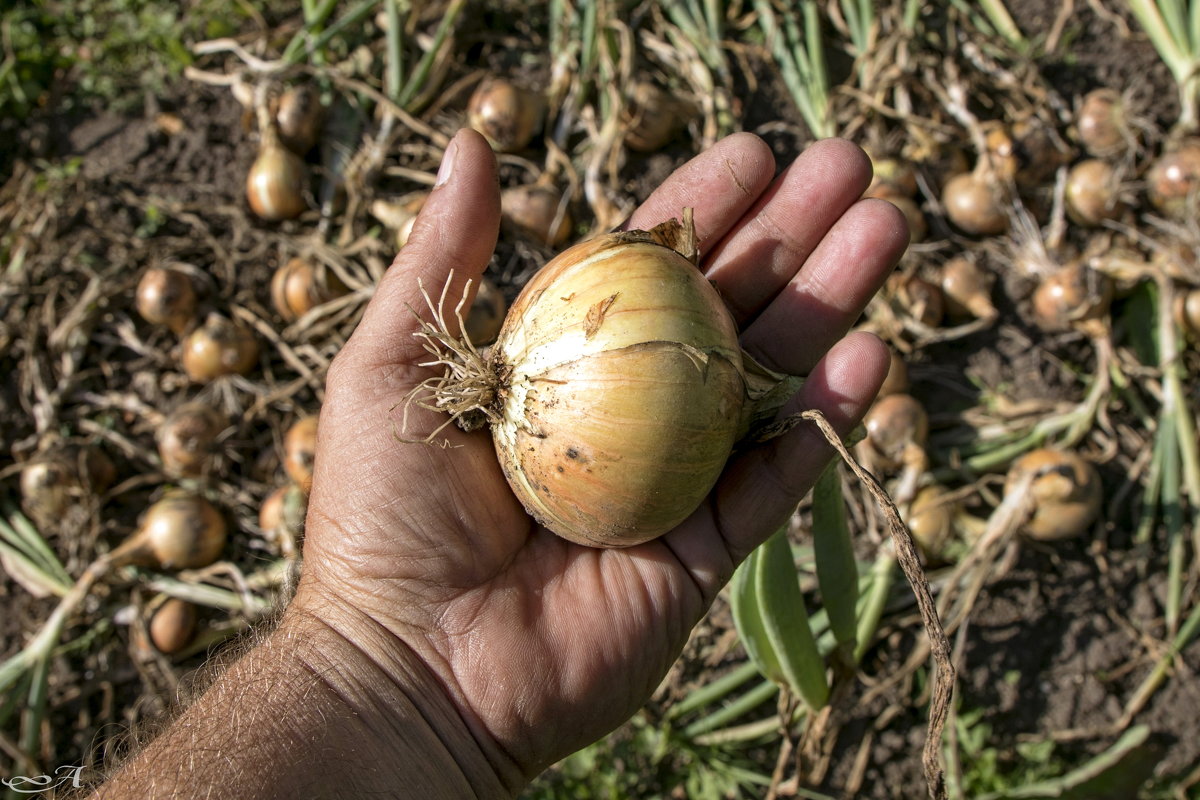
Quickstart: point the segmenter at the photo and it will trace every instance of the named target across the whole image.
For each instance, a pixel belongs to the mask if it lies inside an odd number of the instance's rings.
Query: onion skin
[[[1098,473],[1092,464],[1072,452],[1044,448],[1027,453],[1015,462],[1009,470],[1006,482],[1006,492],[1011,491],[1025,473],[1032,471],[1035,475],[1030,490],[1035,500],[1034,512],[1021,530],[1029,538],[1043,541],[1056,541],[1080,536],[1087,531],[1099,515],[1102,487]]]
[[[976,173],[961,173],[949,179],[943,188],[942,199],[946,215],[954,225],[966,233],[974,235],[994,235],[1003,233],[1008,229],[1009,221],[1005,204],[998,188],[993,187],[986,178]]]
[[[160,427],[156,435],[157,448],[165,470],[169,475],[188,476],[199,476],[211,459],[216,438],[227,424],[220,413],[202,402],[185,403],[171,413]]]
[[[311,488],[317,439],[318,417],[313,416],[302,419],[293,424],[286,433],[284,441],[284,467],[287,474],[307,494]]]
[[[166,268],[152,267],[143,274],[136,291],[136,307],[140,315],[148,322],[165,325],[178,334],[182,334],[195,321],[196,296],[190,278],[182,272]]]
[[[127,563],[175,569],[195,569],[210,565],[218,559],[224,547],[227,536],[227,528],[224,518],[214,506],[202,497],[185,492],[172,492],[153,504],[147,511],[136,534],[112,553],[114,563]]]
[[[229,374],[248,374],[258,363],[259,349],[257,341],[250,330],[220,315],[213,313],[206,318],[204,325],[196,329],[184,340],[181,361],[185,372],[191,380],[202,383]]]
[[[197,612],[194,604],[178,598],[169,598],[153,613],[148,626],[150,640],[160,652],[170,655],[180,652],[191,642],[195,632],[197,617]]]
[[[692,262],[674,250],[648,241],[639,233],[602,236],[569,249],[547,264],[526,286],[510,310],[492,354],[499,374],[506,376],[498,392],[500,419],[491,426],[501,466],[515,494],[532,516],[555,533],[579,544],[608,547],[630,546],[653,539],[678,525],[697,508],[718,478],[738,436],[746,393],[736,325],[717,293]]]
[[[520,151],[528,145],[541,127],[546,105],[540,96],[500,78],[489,78],[479,85],[470,98],[467,109],[468,125],[485,136],[495,151],[508,153]]]
[[[304,163],[297,155],[277,141],[268,138],[264,143],[247,176],[246,191],[249,205],[257,216],[268,221],[279,221],[295,218],[308,208],[304,198],[306,175]]]

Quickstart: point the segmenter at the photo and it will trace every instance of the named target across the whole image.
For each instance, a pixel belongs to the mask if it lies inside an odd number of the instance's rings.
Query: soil
[[[27,249],[23,268],[0,284],[0,372],[13,377],[0,384],[0,486],[15,498],[18,469],[60,435],[72,442],[101,442],[124,479],[99,500],[81,504],[46,530],[71,574],[134,529],[138,515],[166,479],[157,470],[151,434],[163,411],[195,395],[216,399],[233,420],[222,468],[232,477],[215,482],[234,525],[256,533],[258,503],[282,478],[279,444],[290,422],[320,406],[324,369],[357,320],[359,304],[316,340],[286,329],[271,307],[267,288],[274,269],[296,253],[317,251],[305,223],[264,224],[251,216],[243,198],[243,181],[256,147],[228,90],[183,82],[135,118],[99,114],[36,120],[2,161],[14,171],[0,193],[3,218]],[[1158,660],[1168,635],[1163,623],[1165,560],[1157,550],[1133,543],[1139,493],[1128,484],[1137,449],[1124,444],[1114,452],[1091,451],[1101,462],[1107,508],[1102,533],[1092,541],[1021,546],[1013,564],[985,586],[960,644],[959,712],[983,709],[1001,768],[1020,765],[1019,745],[1082,730],[1054,747],[1056,763],[1075,766],[1111,745],[1118,735],[1108,729]],[[121,747],[123,730],[172,706],[180,676],[204,662],[204,652],[173,663],[144,655],[126,625],[92,627],[146,598],[136,586],[116,584],[100,591],[67,639],[93,631],[89,648],[54,660],[48,735],[39,745],[43,763],[96,763],[107,750]],[[982,388],[1005,392],[1010,401],[1079,401],[1082,383],[1067,363],[1093,368],[1088,340],[1077,334],[1048,336],[1023,320],[1019,298],[1003,309],[1011,322],[968,338],[921,347],[911,358],[914,394],[926,402],[938,432],[952,434],[960,413],[979,402]],[[179,372],[175,337],[143,322],[133,309],[133,287],[146,267],[170,263],[196,266],[205,308],[259,322],[276,336],[264,350],[262,375],[197,388]],[[854,796],[874,800],[924,796],[919,754],[924,735],[921,673],[866,704],[847,704],[822,790],[837,796],[856,781]],[[1039,59],[1040,71],[1068,104],[1096,86],[1125,86],[1160,125],[1174,117],[1173,83],[1149,43],[1098,12],[1100,4],[1078,4],[1056,51]],[[1150,768],[1137,773],[1165,784],[1200,764],[1200,641],[1191,643],[1164,684],[1132,720],[1152,729]],[[782,166],[804,145],[805,131],[775,73],[760,67],[739,90],[743,126],[766,137]],[[649,714],[744,660],[721,602],[697,632]],[[35,599],[0,570],[0,656],[12,655],[53,607],[52,599]],[[912,612],[900,609],[868,656],[858,697],[897,670],[916,643]],[[619,190],[631,204],[642,199],[692,152],[679,139],[657,154],[630,157]],[[391,245],[358,227],[330,260],[367,288],[390,259]],[[510,298],[548,252],[534,242],[503,240],[488,272]],[[545,74],[544,65],[506,63],[506,40],[477,34],[466,53],[472,62],[524,72],[527,82]],[[1015,21],[1032,37],[1052,26],[1059,5],[1035,0],[1008,0]],[[247,569],[279,552],[275,543],[243,536],[229,559]],[[432,172],[437,155],[414,147],[388,165]],[[501,176],[510,183],[529,178],[524,165],[510,159]],[[774,765],[774,749],[758,745],[747,752],[769,771]],[[380,177],[380,194],[414,188],[393,177]],[[435,118],[445,131],[462,119],[453,106]],[[14,775],[10,753],[0,748],[0,778]],[[103,280],[104,292],[79,305],[93,279]],[[84,334],[78,341],[57,328],[66,318]],[[645,796],[669,796],[674,786],[646,786]],[[29,166],[34,155],[56,166],[52,174]],[[865,741],[869,749],[861,771],[854,761]],[[308,163],[320,175],[319,152]]]

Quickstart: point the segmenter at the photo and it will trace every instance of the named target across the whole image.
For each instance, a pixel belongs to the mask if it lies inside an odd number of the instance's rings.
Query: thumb
[[[413,310],[427,317],[423,288],[435,303],[445,288],[447,322],[452,324],[453,312],[469,279],[472,283],[468,306],[496,245],[499,226],[500,208],[496,158],[486,140],[472,129],[461,129],[446,148],[433,190],[415,221],[411,235],[379,283],[359,325],[345,348],[353,350],[353,360],[362,368],[394,367],[411,364],[428,355],[412,335],[418,326]]]

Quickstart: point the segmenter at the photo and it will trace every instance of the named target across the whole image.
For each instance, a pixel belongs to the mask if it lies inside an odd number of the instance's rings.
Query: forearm
[[[93,796],[106,799],[159,797],[250,798],[344,797],[483,798],[510,797],[448,699],[411,665],[375,662],[320,621],[303,614],[291,613],[265,641],[236,662],[158,738],[137,754]]]

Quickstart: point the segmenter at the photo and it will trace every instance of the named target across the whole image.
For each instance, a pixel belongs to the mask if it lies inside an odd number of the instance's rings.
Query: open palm
[[[454,447],[401,443],[396,436],[401,402],[412,386],[429,376],[411,308],[423,308],[418,281],[436,293],[453,270],[452,298],[488,264],[498,230],[499,206],[495,159],[483,138],[464,130],[451,142],[441,176],[406,245],[379,287],[357,331],[329,370],[309,514],[304,575],[296,601],[374,657],[410,658],[453,703],[473,736],[509,763],[496,767],[528,776],[621,723],[647,699],[738,562],[784,521],[832,454],[807,425],[731,460],[711,495],[687,521],[659,540],[623,550],[599,550],[566,542],[533,523],[505,483],[488,433],[445,430]],[[674,173],[633,216],[629,227],[647,228],[694,206],[704,271],[717,285],[743,328],[742,346],[767,367],[810,378],[785,412],[817,407],[844,433],[865,411],[886,371],[887,350],[870,335],[843,336],[906,245],[906,226],[901,214],[885,202],[859,199],[869,179],[869,162],[853,144],[831,140],[815,144],[777,178],[770,150],[756,136],[732,135]],[[415,408],[408,414],[408,435],[423,436],[445,420]]]

